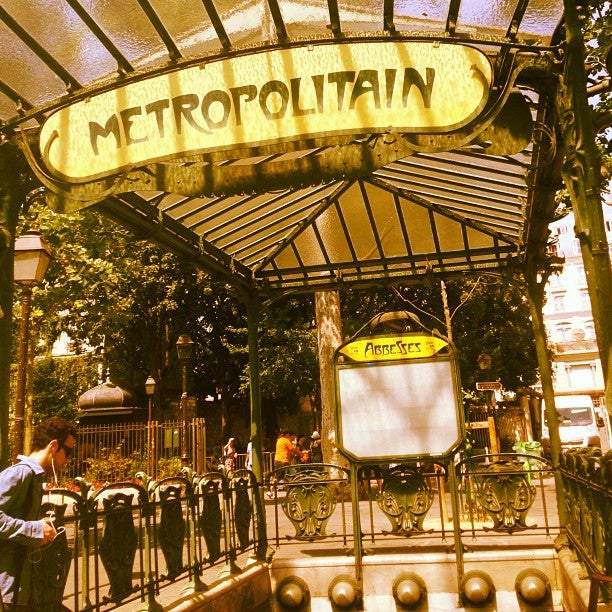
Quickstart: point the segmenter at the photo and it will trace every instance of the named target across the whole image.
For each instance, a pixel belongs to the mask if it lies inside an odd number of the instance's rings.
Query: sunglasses
[[[63,443],[59,443],[58,450],[58,451],[63,448],[64,450],[65,455],[66,459],[69,459],[72,455],[74,451],[74,447],[67,446]]]

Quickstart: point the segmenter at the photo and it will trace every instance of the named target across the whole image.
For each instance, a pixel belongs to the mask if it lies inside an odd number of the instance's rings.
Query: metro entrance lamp
[[[41,283],[52,259],[51,251],[39,232],[30,231],[16,239],[14,253],[14,281],[22,286],[21,307],[21,315],[18,358],[18,364],[14,420],[12,454],[13,459],[24,452],[25,408],[26,382],[30,325],[30,311],[33,286]]]

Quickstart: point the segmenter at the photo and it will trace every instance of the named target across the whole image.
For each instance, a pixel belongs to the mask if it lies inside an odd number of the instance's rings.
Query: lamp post
[[[145,389],[148,400],[148,416],[147,439],[147,464],[149,476],[154,477],[155,465],[155,435],[152,431],[152,416],[153,398],[155,391],[156,383],[153,377],[149,376],[145,382]]]
[[[182,334],[179,338],[176,344],[178,357],[182,367],[182,392],[180,404],[182,424],[181,441],[181,459],[186,466],[189,461],[189,456],[187,452],[187,420],[186,416],[188,395],[187,391],[188,387],[188,366],[191,359],[192,351],[194,342],[188,334]]]
[[[481,370],[490,370],[492,363],[492,357],[488,354],[483,352],[478,356],[477,361],[478,365]]]
[[[30,311],[33,286],[41,283],[52,258],[51,251],[39,232],[30,231],[15,240],[14,268],[14,281],[22,286],[20,331],[19,340],[17,381],[14,420],[12,454],[13,458],[24,452],[25,409],[26,382],[30,325]]]

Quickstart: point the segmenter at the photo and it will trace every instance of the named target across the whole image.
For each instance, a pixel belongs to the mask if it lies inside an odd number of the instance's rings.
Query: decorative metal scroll
[[[283,479],[287,488],[286,496],[281,500],[281,507],[295,528],[295,539],[312,541],[321,538],[327,537],[326,526],[336,507],[336,497],[328,481],[330,477],[328,468],[319,463],[316,467],[297,466],[293,468],[285,469],[283,475],[279,474],[279,480]]]
[[[158,533],[159,541],[167,566],[168,577],[172,578],[180,573],[183,568],[183,551],[186,527],[181,504],[181,493],[183,489],[180,485],[164,485],[159,488],[159,493],[161,504],[161,513]]]
[[[560,458],[560,466],[569,517],[567,531],[574,548],[580,551],[579,557],[590,569],[589,573],[595,572],[608,576],[612,570],[612,530],[609,526],[612,522],[612,451],[603,454],[599,448],[578,448],[564,451]],[[601,591],[604,601],[612,601],[612,586],[602,584]]]
[[[225,478],[220,474],[211,473],[204,476],[200,481],[198,486],[202,495],[202,507],[199,519],[199,528],[204,537],[208,554],[206,561],[211,564],[221,557],[222,512],[220,495],[225,488]]]
[[[127,596],[132,590],[132,575],[137,544],[137,537],[132,514],[132,502],[134,495],[118,492],[103,500],[105,515],[104,533],[100,543],[100,555],[110,583],[109,597],[113,600],[120,600]]]
[[[238,470],[233,473],[231,480],[231,487],[234,492],[234,522],[240,549],[244,549],[251,543],[250,534],[250,528],[253,515],[253,508],[250,493],[256,484],[256,480],[253,473],[246,470]]]
[[[493,527],[484,529],[510,533],[530,528],[526,523],[526,517],[535,499],[535,487],[530,484],[529,475],[525,471],[523,462],[518,460],[502,460],[489,464],[479,464],[474,479],[476,500],[493,521]]]
[[[424,533],[423,524],[427,513],[432,506],[434,495],[427,482],[426,478],[413,469],[402,467],[398,467],[388,473],[383,482],[382,490],[377,497],[377,504],[392,524],[392,531],[382,531],[386,534],[399,535],[409,537],[416,533]]]

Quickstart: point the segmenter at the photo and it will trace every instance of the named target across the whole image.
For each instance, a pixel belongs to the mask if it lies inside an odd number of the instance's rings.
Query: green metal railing
[[[564,451],[560,460],[560,470],[564,488],[569,520],[565,530],[572,547],[591,578],[595,576],[609,576],[612,571],[612,488],[612,451],[608,451],[604,456],[599,448],[581,448]],[[612,585],[607,581],[600,580],[599,595],[604,602],[612,602]]]
[[[60,603],[73,610],[93,610],[112,609],[134,601],[140,609],[158,610],[155,596],[165,586],[181,578],[188,578],[187,591],[196,592],[208,589],[201,576],[206,568],[218,567],[222,573],[231,574],[239,571],[235,564],[237,554],[253,552],[259,517],[254,515],[252,499],[256,485],[252,472],[239,470],[228,476],[217,471],[197,477],[186,467],[180,476],[154,481],[141,472],[137,481],[108,484],[96,490],[81,478],[76,479],[81,490],[53,489],[45,493],[43,513],[53,512],[63,535],[41,552],[37,560],[37,607],[49,609]],[[49,581],[44,577],[51,572],[54,576],[54,588],[49,590]]]
[[[218,471],[198,475],[185,467],[179,476],[154,481],[141,472],[133,482],[116,482],[96,489],[82,479],[77,479],[78,490],[54,489],[46,493],[42,512],[54,511],[57,526],[65,528],[60,538],[36,556],[39,605],[43,606],[60,603],[73,610],[108,610],[130,604],[141,609],[159,610],[156,597],[168,585],[180,579],[187,584],[186,593],[206,590],[214,571],[214,580],[235,574],[269,544],[269,554],[291,556],[295,546],[319,554],[351,555],[355,562],[355,580],[359,580],[362,557],[372,548],[410,554],[438,549],[454,551],[459,579],[463,576],[463,551],[481,545],[523,549],[527,546],[552,546],[561,529],[556,515],[554,470],[547,460],[530,454],[475,455],[461,462],[391,465],[361,465],[348,469],[328,464],[296,464],[267,473],[263,483],[257,483],[252,472],[240,469],[229,475]],[[605,575],[609,570],[611,543],[609,538],[611,462],[594,452],[567,453],[562,469],[570,506],[579,508],[567,530],[573,546],[592,568],[591,575]],[[257,513],[256,495],[263,496],[265,516]],[[265,521],[267,542],[259,542],[261,521]],[[607,599],[609,585],[601,583],[601,598]],[[585,521],[585,514],[593,517],[592,524]]]

